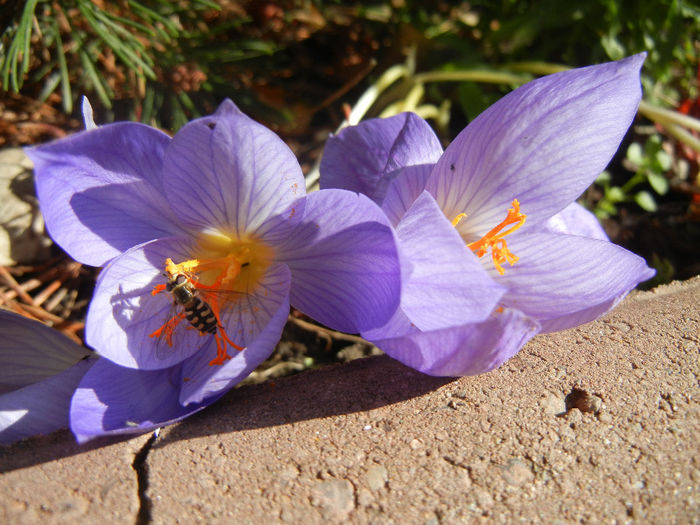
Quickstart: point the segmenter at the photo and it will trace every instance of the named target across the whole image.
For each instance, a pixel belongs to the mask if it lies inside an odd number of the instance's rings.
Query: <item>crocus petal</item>
[[[0,332],[2,339],[0,346],[0,394],[24,387],[51,377],[65,370],[93,352],[68,339],[59,332],[38,322],[10,312],[0,309]]]
[[[289,265],[292,273],[291,304],[328,327],[348,332],[358,332],[378,326],[387,321],[399,304],[401,271],[393,232],[380,208],[363,195],[341,190],[323,190],[307,195],[304,205],[304,216],[286,242],[275,247],[279,260]]]
[[[609,242],[577,236],[545,233],[533,233],[512,236],[508,243],[509,249],[520,258],[513,267],[507,267],[504,275],[498,281],[509,289],[502,299],[503,304],[519,310],[541,322],[570,315],[570,325],[557,324],[563,329],[592,319],[581,320],[571,314],[591,309],[597,305],[604,304],[625,294],[639,283],[653,276],[654,270],[648,268],[644,260],[632,253]]]
[[[155,238],[174,234],[179,231],[177,223],[163,195],[162,178],[162,160],[165,149],[170,140],[166,134],[144,125],[129,122],[106,125],[37,147],[25,149],[34,164],[37,193],[48,231],[56,242],[75,259],[86,264],[100,266],[130,247]]]
[[[434,164],[424,164],[402,168],[392,173],[390,177],[385,177],[382,182],[387,181],[387,188],[384,194],[384,198],[380,204],[393,226],[397,226],[407,210],[424,190],[426,182],[433,168]]]
[[[584,324],[594,320],[605,314],[617,305],[627,294],[629,290],[625,290],[618,295],[591,307],[565,315],[545,320],[540,321],[541,328],[540,333],[548,333],[563,330]]]
[[[97,128],[96,124],[93,117],[93,109],[87,97],[83,95],[82,100],[82,109],[84,125],[86,130],[89,130]]]
[[[86,342],[103,356],[122,366],[146,369],[157,369],[166,368],[178,363],[196,352],[208,342],[209,337],[200,336],[198,331],[189,328],[186,320],[180,322],[174,333],[173,346],[168,346],[164,337],[149,337],[178,311],[173,309],[173,296],[166,291],[152,296],[153,286],[167,282],[163,272],[166,257],[177,261],[189,260],[192,252],[187,242],[173,238],[149,242],[132,248],[113,260],[100,274],[88,312],[86,324]]]
[[[513,199],[517,198],[528,219],[524,227],[529,228],[557,213],[583,192],[608,164],[635,115],[641,96],[639,71],[646,54],[640,54],[620,61],[562,72],[537,79],[508,94],[481,114],[452,142],[436,165],[425,189],[433,194],[448,218],[467,212],[463,226],[481,235],[500,222]]]
[[[285,295],[285,300],[277,305],[276,311],[271,312],[264,325],[255,331],[255,339],[249,339],[244,350],[239,352],[229,348],[229,354],[231,358],[222,365],[210,366],[211,356],[216,352],[214,347],[209,351],[202,351],[183,363],[183,382],[180,394],[180,404],[187,405],[194,403],[200,403],[207,399],[226,391],[246,377],[273,352],[276,344],[279,340],[289,315],[289,298]],[[289,269],[283,265],[279,265],[273,272],[279,283],[286,283],[285,289],[289,288],[290,276]],[[236,336],[232,334],[235,342]]]
[[[336,135],[329,138],[326,144],[320,168],[321,177],[320,184],[321,188],[339,188],[365,194],[379,204],[384,196],[377,192],[383,177],[400,168],[423,164],[434,164],[443,152],[439,140],[427,122],[413,113],[402,113],[395,116],[383,119],[371,119],[354,126],[343,129]]]
[[[517,353],[524,344],[537,333],[539,325],[533,320],[515,310],[507,309],[485,321],[441,330],[424,332],[414,329],[402,336],[371,341],[387,354],[409,366],[424,373],[436,376],[458,376],[479,374],[494,369]]]
[[[73,396],[70,408],[70,427],[79,443],[83,443],[97,436],[115,434],[140,434],[178,421],[202,409],[217,399],[209,399],[206,403],[183,406],[178,402],[179,386],[182,382],[180,365],[160,370],[140,370],[121,367],[105,359],[100,359],[85,375]]]
[[[304,195],[305,187],[302,172],[293,154],[276,134],[243,114],[230,100],[225,100],[214,115],[194,120],[183,127],[175,136],[166,153],[164,168],[169,175],[166,194],[174,209],[184,224],[195,230],[218,228],[242,237],[246,234],[264,234],[264,222],[271,216],[290,213],[296,198]]]
[[[553,233],[562,233],[587,237],[606,241],[610,240],[595,215],[574,201],[560,212],[546,220],[537,230]]]
[[[59,373],[14,391],[0,395],[0,443],[7,444],[30,436],[49,433],[69,426],[69,408],[72,396],[81,379],[94,363],[96,359],[83,359]]]
[[[445,217],[430,194],[424,191],[403,217],[396,230],[400,245],[401,255],[409,260],[413,269],[402,290],[401,307],[414,325],[421,330],[433,330],[486,319],[495,306],[505,290],[491,279],[479,260],[467,247],[455,229]]]

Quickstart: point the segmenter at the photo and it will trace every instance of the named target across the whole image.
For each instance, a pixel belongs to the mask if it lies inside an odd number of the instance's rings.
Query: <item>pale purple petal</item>
[[[549,333],[563,330],[584,324],[594,320],[600,317],[615,307],[627,295],[628,291],[624,291],[618,295],[591,307],[576,312],[545,320],[540,321],[541,327],[541,333]]]
[[[184,405],[201,402],[230,388],[245,378],[272,353],[281,336],[289,314],[289,301],[287,293],[282,302],[276,303],[276,311],[266,312],[265,324],[250,330],[250,334],[246,339],[246,348],[239,352],[233,349],[227,350],[231,358],[222,365],[209,366],[211,355],[216,353],[215,345],[211,345],[207,351],[202,351],[183,363],[183,377],[188,378],[181,387],[180,402]],[[280,291],[274,288],[289,289],[290,277],[289,269],[283,265],[278,265],[270,274],[264,287],[279,295]],[[235,342],[244,335],[229,334]],[[259,321],[263,312],[257,311],[255,315]]]
[[[420,332],[420,330],[414,326],[403,310],[399,307],[388,321],[380,327],[362,331],[361,336],[367,340],[373,342],[380,340],[397,338],[406,336],[415,332]]]
[[[636,113],[641,94],[639,71],[646,54],[640,54],[623,60],[554,74],[532,81],[504,97],[481,114],[452,142],[436,165],[426,187],[434,196],[450,220],[460,213],[468,213],[463,226],[481,235],[500,222],[513,199],[518,199],[523,213],[529,216],[524,228],[530,228],[561,210],[582,193],[604,169],[612,157]]]
[[[504,305],[517,309],[542,322],[568,316],[569,322],[552,324],[564,328],[594,319],[585,313],[595,313],[596,306],[614,302],[641,282],[653,276],[655,271],[648,268],[644,260],[636,255],[607,241],[570,235],[542,233],[514,234],[508,238],[508,248],[520,259],[513,267],[506,267],[505,274],[499,278],[499,283],[509,288],[501,300]],[[581,316],[571,315],[582,311]]]
[[[387,189],[384,193],[384,197],[380,204],[390,221],[392,225],[396,226],[399,222],[407,210],[424,190],[427,179],[432,171],[433,164],[425,164],[411,166],[397,170],[389,177],[385,177],[382,182],[386,181],[387,185]]]
[[[422,330],[434,330],[483,320],[487,318],[505,290],[490,277],[478,259],[466,246],[456,230],[445,217],[430,194],[424,191],[409,209],[396,229],[402,256],[410,261],[413,270],[402,289],[401,308],[416,327]]]
[[[76,134],[41,146],[24,150],[34,163],[37,193],[48,231],[55,241],[75,259],[86,264],[100,266],[130,247],[155,238],[176,234],[180,229],[163,195],[162,164],[163,155],[170,138],[162,132],[138,123],[116,123]]]
[[[205,403],[193,404],[184,407],[178,402],[179,389],[182,382],[181,365],[159,370],[141,370],[121,367],[105,359],[100,359],[84,377],[74,395],[70,407],[70,427],[79,443],[83,443],[97,436],[115,434],[140,434],[178,421],[204,408],[215,401],[219,396],[209,399]]]
[[[610,240],[595,215],[577,203],[575,201],[555,215],[546,220],[536,231],[546,231],[552,233],[562,233],[587,237],[606,241]]]
[[[384,213],[365,196],[342,190],[322,190],[308,195],[303,206],[304,215],[294,232],[285,243],[275,247],[279,261],[289,264],[292,274],[291,304],[324,325],[348,332],[358,332],[378,326],[387,321],[399,304],[401,271],[393,232]]]
[[[85,129],[89,130],[97,128],[93,115],[93,109],[87,97],[83,95],[82,100],[82,109],[84,125]]]
[[[216,228],[242,237],[246,234],[264,235],[266,219],[279,214],[290,215],[294,202],[306,192],[302,172],[294,155],[276,134],[243,114],[230,100],[225,100],[213,115],[195,120],[185,125],[175,136],[165,154],[164,169],[169,176],[165,195],[184,224],[195,230]]]
[[[73,342],[56,330],[28,318],[0,309],[0,332],[2,339],[0,346],[0,394],[24,387],[56,375],[93,352]]]
[[[434,164],[443,152],[439,140],[427,122],[413,113],[403,113],[386,119],[371,119],[354,126],[343,129],[335,136],[331,136],[326,144],[320,168],[321,176],[320,182],[321,188],[338,188],[363,193],[379,204],[383,198],[380,182],[384,177],[398,169],[409,166],[424,164]]]
[[[158,369],[170,367],[197,353],[206,354],[207,362],[216,357],[216,346],[212,352],[206,350],[215,337],[210,334],[202,335],[185,320],[180,321],[173,334],[171,347],[164,337],[150,337],[154,332],[184,308],[174,305],[173,295],[165,291],[155,295],[151,293],[155,285],[164,284],[167,280],[163,272],[166,257],[178,262],[191,259],[192,249],[188,243],[177,239],[162,239],[133,248],[117,258],[100,273],[93,300],[89,308],[86,326],[86,341],[103,356],[122,366],[146,369]],[[221,321],[229,338],[238,345],[245,346],[256,339],[283,303],[288,304],[289,288],[288,269],[282,265],[274,265],[269,268],[256,289],[246,293],[199,290],[200,298],[210,305],[217,301],[220,308]]]
[[[458,376],[480,374],[496,368],[516,354],[524,344],[538,332],[539,324],[518,311],[507,309],[485,321],[442,330],[423,332],[416,329],[393,338],[370,340],[390,356],[415,369],[434,376]]]
[[[149,336],[180,310],[173,308],[173,298],[170,293],[162,292],[154,296],[151,292],[156,285],[165,283],[164,269],[166,257],[178,262],[190,259],[191,249],[187,242],[172,238],[155,241],[134,247],[113,260],[100,274],[87,316],[86,327],[86,342],[101,355],[122,366],[146,369],[163,369],[178,363],[196,352],[207,343],[210,336],[200,336],[198,330],[188,329],[189,325],[185,319],[177,326],[172,346],[168,346],[164,337],[158,338]]]
[[[14,391],[0,395],[0,443],[7,444],[30,436],[49,433],[63,428],[67,428],[69,424],[69,409],[72,395],[82,378],[94,363],[95,359],[83,359],[59,373]]]

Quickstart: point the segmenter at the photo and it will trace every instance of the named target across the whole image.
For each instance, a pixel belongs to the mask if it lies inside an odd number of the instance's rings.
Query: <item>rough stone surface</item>
[[[50,243],[44,232],[44,224],[35,195],[34,184],[32,176],[32,163],[21,148],[6,148],[0,150],[0,265],[6,265],[30,263],[48,256]]]
[[[696,523],[700,512],[700,388],[700,277],[630,297],[603,319],[575,329],[534,338],[514,359],[489,374],[452,380],[423,376],[382,355],[238,389],[205,411],[163,431],[148,452],[139,492],[133,462],[146,437],[81,449],[64,432],[0,449],[2,523],[47,522],[95,523],[96,516],[113,523],[416,523],[420,524],[535,521],[565,523]]]
[[[61,431],[48,436],[29,439],[9,447],[0,446],[0,524],[40,524],[95,523],[133,524],[140,507],[136,476],[132,466],[135,456],[148,440],[149,436],[140,436],[117,444],[112,440],[99,440],[84,446],[77,445],[69,431]]]

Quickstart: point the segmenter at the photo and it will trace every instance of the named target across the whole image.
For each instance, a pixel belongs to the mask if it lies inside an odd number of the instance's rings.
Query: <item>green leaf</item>
[[[29,0],[25,5],[17,28],[6,54],[0,45],[0,61],[2,61],[2,84],[4,87],[10,85],[13,91],[18,92],[22,85],[25,76],[29,69],[30,57],[30,46],[32,31],[32,24],[38,0]],[[21,62],[21,73],[17,70]]]
[[[597,216],[604,218],[608,217],[608,216],[617,214],[617,209],[615,205],[606,199],[603,199],[597,203],[595,211]]]
[[[646,211],[651,212],[656,212],[658,208],[655,201],[653,197],[649,192],[645,191],[640,191],[634,196],[634,200],[640,207]]]
[[[601,45],[611,60],[619,60],[625,57],[625,48],[616,37],[617,36],[611,34],[601,36]]]
[[[669,183],[665,176],[662,174],[651,172],[647,174],[648,182],[657,194],[662,195],[666,194],[669,188]]]
[[[671,168],[672,162],[670,155],[665,151],[661,150],[656,153],[655,158],[659,166],[663,171],[667,171]]]
[[[68,70],[67,63],[64,51],[57,20],[53,19],[54,30],[56,38],[56,45],[61,81],[61,86],[62,104],[65,112],[69,114],[71,113],[73,108],[72,104],[73,102],[72,97],[70,76]]]
[[[106,108],[111,109],[112,105],[110,96],[111,92],[110,88],[103,82],[102,78],[96,69],[92,59],[86,49],[80,49],[79,54],[86,74],[88,78],[92,83],[93,87],[102,103]]]
[[[595,183],[603,186],[607,186],[607,185],[611,180],[611,175],[608,171],[604,171],[596,178]]]
[[[637,166],[641,166],[644,162],[644,152],[640,144],[635,142],[628,147],[626,156],[628,160]]]
[[[621,202],[626,200],[626,194],[619,186],[614,186],[609,188],[606,192],[606,198],[613,203],[617,202]]]

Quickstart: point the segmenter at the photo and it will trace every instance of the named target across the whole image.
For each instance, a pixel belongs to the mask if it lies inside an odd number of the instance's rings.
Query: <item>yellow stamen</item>
[[[462,219],[463,219],[468,215],[465,213],[460,213],[453,219],[451,223],[453,227],[455,227],[460,223]]]
[[[506,272],[501,265],[507,261],[511,266],[520,259],[512,253],[508,248],[504,237],[520,228],[525,222],[526,216],[520,212],[520,206],[518,200],[514,199],[505,219],[480,239],[466,245],[479,257],[484,256],[490,249],[494,265],[499,273],[502,275]],[[502,232],[502,230],[508,226],[511,227]],[[460,215],[454,220],[461,219]]]

